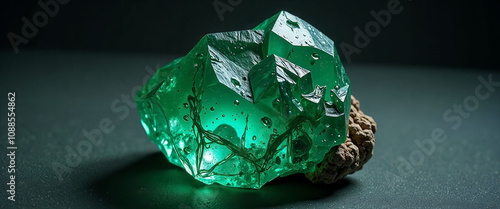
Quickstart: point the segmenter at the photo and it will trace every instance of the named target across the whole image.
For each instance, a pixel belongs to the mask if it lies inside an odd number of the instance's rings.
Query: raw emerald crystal
[[[170,162],[183,168],[196,179],[207,184],[217,183],[233,187],[258,188],[279,176],[285,176],[290,174],[311,172],[333,146],[343,143],[346,139],[350,105],[350,82],[331,39],[303,20],[289,13],[282,11],[251,30],[206,34],[188,54],[159,69],[143,88],[137,93],[136,98],[142,124],[147,134],[166,156]]]

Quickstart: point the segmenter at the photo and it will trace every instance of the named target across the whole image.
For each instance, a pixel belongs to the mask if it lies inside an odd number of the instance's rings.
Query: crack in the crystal
[[[176,146],[172,146],[175,153],[181,160],[180,160],[183,165],[187,168],[189,173],[194,174],[193,170],[191,165],[184,155],[179,154],[179,151],[178,151]],[[173,138],[172,132],[171,134],[170,132],[170,124],[167,122],[166,122],[167,128],[168,131],[166,132],[172,140]],[[165,114],[164,110],[161,108],[159,108],[165,121],[167,121],[168,121]],[[150,98],[151,100],[154,104],[159,106],[158,102],[153,98]]]
[[[281,144],[287,139],[286,145],[288,156],[291,156],[291,144],[293,133],[300,129],[302,123],[306,121],[312,122],[313,120],[304,116],[296,116],[287,126],[287,130],[281,134],[270,134],[265,154],[258,158],[245,150],[246,132],[248,129],[248,119],[249,115],[247,113],[245,128],[241,138],[241,147],[237,146],[230,141],[210,131],[205,130],[201,123],[200,113],[201,96],[204,91],[198,92],[196,88],[197,79],[196,78],[201,69],[201,82],[203,81],[204,73],[203,67],[199,66],[194,74],[192,91],[193,95],[188,95],[188,101],[190,113],[190,117],[193,122],[192,128],[197,141],[196,158],[196,167],[192,167],[190,163],[185,156],[180,153],[176,146],[172,146],[175,153],[180,159],[181,163],[186,167],[191,174],[204,178],[208,177],[214,174],[214,170],[219,166],[236,156],[248,162],[255,168],[253,172],[247,174],[251,175],[257,173],[257,177],[258,185],[261,185],[261,174],[272,167],[267,164],[273,159],[275,154],[285,148],[278,149]],[[210,143],[214,143],[222,145],[228,148],[231,152],[231,153],[208,169],[201,169],[202,157],[207,147]],[[166,123],[168,131],[171,129],[170,124]],[[166,133],[173,139],[173,135],[169,132]],[[156,100],[152,99],[155,104],[158,105]],[[164,110],[160,108],[164,116],[165,118]],[[208,143],[205,139],[209,141]]]
[[[218,162],[214,165],[208,170],[200,170],[200,176],[202,177],[206,177],[210,176],[210,174],[214,171],[216,167],[228,161],[233,158],[233,157],[237,155],[234,153],[230,153],[222,160]]]
[[[198,152],[197,161],[197,166],[196,170],[205,171],[200,169],[202,159],[200,158],[203,154],[204,148],[207,142],[203,139],[207,139],[212,142],[227,147],[231,152],[231,154],[211,167],[207,172],[195,174],[193,175],[200,175],[200,177],[206,177],[210,176],[216,167],[226,162],[235,156],[239,156],[244,160],[250,163],[255,167],[255,171],[249,174],[257,173],[258,177],[258,183],[260,186],[261,177],[261,173],[270,168],[266,168],[268,163],[278,151],[283,149],[278,149],[279,145],[286,139],[290,139],[287,142],[287,147],[290,147],[290,141],[294,131],[300,129],[300,125],[305,121],[309,121],[312,120],[304,116],[296,116],[289,124],[287,130],[282,135],[272,134],[270,135],[269,144],[268,142],[266,152],[261,158],[256,158],[253,154],[246,151],[243,143],[241,148],[235,145],[230,141],[216,134],[206,130],[203,128],[199,114],[197,110],[197,104],[202,101],[197,99],[196,92],[193,87],[193,92],[196,96],[189,95],[188,100],[191,113],[191,118],[193,122],[193,130],[196,129],[197,133],[196,135],[198,143],[197,154]],[[247,117],[245,129],[242,137],[244,140],[248,126],[248,114]],[[261,166],[258,162],[263,161]]]
[[[195,126],[199,133],[196,135],[198,139],[198,149],[197,170],[199,170],[201,163],[201,157],[203,154],[203,149],[206,143],[204,139],[208,139],[210,141],[227,147],[230,151],[236,155],[241,157],[256,166],[256,168],[260,168],[255,162],[256,159],[252,157],[242,149],[236,146],[228,140],[218,135],[208,131],[203,128],[201,124],[201,120],[197,110],[197,105],[196,96],[189,95],[188,100],[191,112],[191,118],[193,121],[193,130]]]
[[[247,114],[245,128],[241,138],[241,148],[243,149],[245,148],[246,140],[246,133],[248,129],[248,120],[249,114]]]
[[[267,165],[268,161],[272,159],[275,153],[276,154],[277,153],[279,145],[287,138],[291,139],[293,132],[299,129],[300,129],[300,124],[307,120],[311,120],[306,117],[302,116],[297,116],[290,122],[287,129],[284,133],[280,135],[275,138],[272,136],[276,136],[276,134],[271,134],[266,152],[262,158],[264,158],[265,159],[264,164],[264,168],[266,164]],[[287,141],[287,147],[290,147],[289,141]]]

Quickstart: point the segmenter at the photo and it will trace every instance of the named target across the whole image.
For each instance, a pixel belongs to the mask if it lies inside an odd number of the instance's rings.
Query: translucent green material
[[[350,108],[350,82],[341,63],[332,40],[301,19],[284,11],[275,15],[251,30],[206,34],[188,54],[159,69],[156,73],[138,93],[136,99],[143,127],[150,138],[158,146],[170,162],[183,168],[196,179],[207,184],[217,183],[231,187],[258,188],[277,177],[298,173],[311,172],[333,146],[343,143],[346,139],[348,119]]]

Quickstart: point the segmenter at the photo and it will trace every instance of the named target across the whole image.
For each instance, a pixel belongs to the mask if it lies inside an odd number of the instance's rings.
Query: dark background
[[[351,55],[352,63],[347,63],[339,47],[342,42],[354,44],[354,27],[361,27],[373,19],[369,11],[387,9],[387,1],[256,1],[244,0],[220,20],[212,1],[115,1],[72,1],[60,7],[59,12],[26,44],[20,44],[18,53],[14,52],[7,38],[9,31],[21,35],[22,17],[32,18],[40,9],[36,1],[2,1],[0,32],[0,136],[6,136],[7,92],[16,91],[16,202],[7,201],[8,160],[5,137],[0,144],[0,186],[0,208],[300,208],[496,208],[500,203],[500,156],[499,150],[500,86],[485,87],[478,77],[500,83],[499,58],[499,4],[495,1],[418,1],[401,0],[403,12],[392,16],[392,20],[360,53]],[[352,92],[360,101],[363,112],[373,117],[378,125],[373,158],[361,170],[332,185],[313,185],[300,174],[274,180],[259,190],[234,189],[218,185],[206,185],[195,180],[182,169],[170,164],[145,134],[136,109],[130,106],[128,114],[113,111],[112,105],[124,96],[133,96],[131,90],[143,84],[149,70],[162,66],[187,53],[205,33],[249,29],[280,11],[286,10],[302,18],[334,40],[351,82]],[[99,128],[99,122],[105,119],[113,121],[114,131],[104,135],[102,144],[92,147],[77,165],[67,163],[70,150],[77,150],[81,144],[88,141],[82,132]],[[477,86],[483,86],[479,93],[488,95],[463,116],[457,129],[452,128],[455,123],[446,120],[442,114],[477,98]],[[448,141],[421,148],[423,141],[428,143],[435,129],[444,130]],[[69,170],[54,169],[57,162]]]
[[[353,45],[354,27],[364,28],[365,24],[374,19],[369,12],[387,9],[387,1],[313,1],[243,0],[230,11],[225,11],[222,22],[211,1],[192,0],[186,1],[158,1],[150,0],[138,1],[128,0],[122,1],[111,0],[107,1],[73,1],[61,6],[56,16],[51,18],[46,26],[40,29],[37,35],[26,44],[21,44],[20,52],[30,49],[50,49],[100,51],[119,51],[153,53],[186,54],[205,33],[249,29],[283,9],[306,20],[335,41],[338,49],[342,41]],[[499,54],[500,38],[498,12],[500,8],[498,1],[477,0],[419,1],[401,0],[402,12],[393,16],[390,24],[379,33],[361,53],[351,55],[352,63],[378,63],[475,67],[497,69],[500,62],[497,58]],[[32,18],[35,13],[41,9],[35,1],[16,1],[11,0],[3,2],[1,17],[3,22],[0,30],[2,35],[1,48],[12,49],[6,35],[9,31],[21,35],[22,17]]]

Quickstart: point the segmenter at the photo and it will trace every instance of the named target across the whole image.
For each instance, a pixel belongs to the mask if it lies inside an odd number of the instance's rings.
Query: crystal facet
[[[207,184],[218,183],[226,186],[248,188],[259,188],[266,183],[280,176],[313,171],[316,164],[322,161],[324,156],[332,147],[345,142],[350,108],[350,82],[331,39],[303,20],[289,13],[282,11],[251,30],[206,34],[188,54],[159,69],[141,90],[136,94],[136,101],[142,124],[147,134],[166,156],[170,162],[184,168],[194,178]]]

